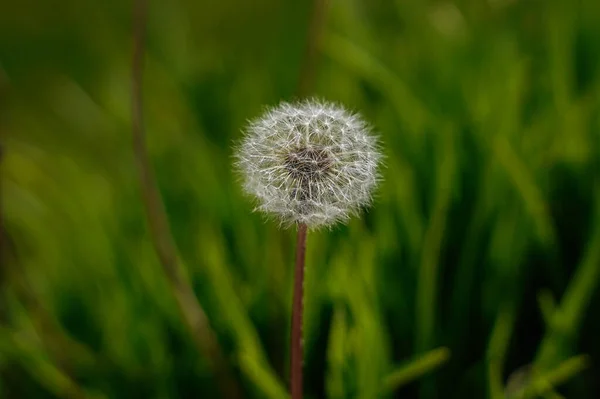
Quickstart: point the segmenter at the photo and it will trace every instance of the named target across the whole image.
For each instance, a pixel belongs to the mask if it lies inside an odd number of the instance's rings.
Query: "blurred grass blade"
[[[439,367],[449,360],[450,356],[450,349],[443,347],[441,348],[435,349],[421,356],[396,370],[392,372],[383,380],[382,387],[382,394],[388,394],[392,393],[401,387],[413,381],[418,379],[424,375],[431,372]]]
[[[349,305],[351,317],[353,321],[353,333],[355,334],[352,347],[355,358],[355,367],[357,390],[356,399],[369,399],[377,396],[380,389],[380,383],[388,366],[388,357],[389,351],[387,337],[381,327],[381,319],[371,291],[368,286],[368,281],[364,278],[356,278],[357,274],[350,274],[347,267],[344,267],[346,275],[344,283],[346,300]],[[357,263],[361,268],[365,267],[358,261],[349,261],[340,266]]]
[[[590,358],[586,355],[578,355],[566,360],[554,369],[538,376],[534,369],[532,378],[529,384],[518,394],[515,397],[519,399],[533,399],[539,396],[551,394],[556,387],[562,384],[580,373],[590,366]]]
[[[262,364],[261,365],[254,355],[242,351],[238,357],[241,369],[245,375],[261,393],[260,397],[267,399],[285,399],[290,397],[286,390]]]
[[[494,153],[521,197],[528,212],[535,226],[538,238],[543,245],[547,248],[556,248],[556,233],[543,194],[536,184],[532,175],[528,170],[525,164],[519,157],[513,149],[505,136],[498,136],[494,143]]]
[[[2,265],[5,269],[5,277],[11,281],[18,299],[26,310],[36,331],[43,343],[54,359],[63,365],[76,366],[80,367],[94,365],[98,360],[92,350],[86,345],[76,340],[69,335],[43,303],[39,299],[29,281],[25,272],[24,266],[20,261],[20,257],[10,235],[0,226],[3,242]]]
[[[469,327],[469,312],[465,312],[469,307],[475,295],[476,290],[477,260],[477,251],[482,245],[482,234],[485,230],[487,217],[490,212],[490,186],[493,181],[493,168],[488,162],[481,173],[476,203],[472,212],[471,216],[461,248],[457,270],[455,274],[451,301],[452,339],[453,350],[468,343],[464,342],[464,336]]]
[[[447,128],[444,135],[445,139],[439,144],[440,152],[436,173],[437,177],[435,187],[435,200],[431,214],[429,224],[423,241],[417,285],[417,298],[416,303],[417,325],[415,331],[415,339],[417,351],[429,350],[433,344],[434,337],[437,297],[437,285],[439,260],[446,227],[447,216],[452,196],[452,185],[456,168],[456,162],[452,140],[453,136],[451,128]]]
[[[212,232],[208,234],[200,233],[198,237],[207,237],[202,243],[203,247],[198,246],[199,256],[204,257],[206,270],[212,286],[217,288],[214,291],[215,299],[230,328],[234,335],[238,353],[237,357],[243,372],[252,381],[257,384],[257,388],[270,398],[277,398],[273,394],[286,392],[285,387],[272,369],[268,361],[257,332],[248,316],[246,309],[239,297],[233,283],[233,279],[228,270],[226,257],[224,239],[219,239],[220,232]]]
[[[538,305],[544,321],[547,328],[552,328],[552,319],[556,310],[556,304],[554,299],[550,290],[544,289],[539,292],[537,296]]]
[[[348,39],[342,36],[330,33],[324,38],[323,49],[326,55],[363,77],[382,93],[386,94],[393,104],[399,117],[409,126],[411,133],[421,132],[426,122],[430,117],[430,113],[417,97],[413,94],[407,85],[402,81],[388,68],[368,52]]]
[[[562,301],[553,315],[552,322],[548,327],[537,354],[535,361],[536,370],[545,370],[557,364],[563,357],[565,348],[564,344],[569,342],[575,338],[575,334],[579,331],[582,318],[600,279],[600,186],[596,185],[595,190],[595,203],[594,216],[592,225],[593,231],[581,262],[578,267],[564,294]]]
[[[0,327],[0,352],[12,360],[20,364],[35,379],[43,386],[55,395],[61,398],[72,399],[105,399],[105,396],[98,393],[92,393],[88,392],[80,386],[70,377],[56,366],[46,359],[30,345],[26,342],[26,338],[22,337],[18,337],[16,333],[8,330],[7,328]]]
[[[424,222],[422,213],[419,208],[420,200],[416,182],[415,171],[404,159],[396,159],[394,163],[389,165],[390,176],[403,176],[397,183],[394,194],[404,223],[404,228],[407,232],[407,244],[410,248],[413,255],[417,257],[421,249],[425,222]]]
[[[328,341],[327,358],[328,365],[326,382],[327,384],[328,399],[343,399],[347,397],[346,387],[344,381],[344,370],[346,366],[346,349],[348,330],[346,313],[342,304],[337,304],[334,309],[333,319]]]
[[[487,360],[488,366],[488,373],[489,395],[491,399],[504,399],[504,387],[502,375],[504,366],[504,363],[515,321],[515,310],[513,305],[506,304],[499,312],[491,334],[488,346]]]

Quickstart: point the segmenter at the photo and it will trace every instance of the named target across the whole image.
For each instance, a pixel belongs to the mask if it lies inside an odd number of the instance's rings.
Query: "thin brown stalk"
[[[292,399],[301,399],[303,395],[303,308],[305,257],[306,248],[307,226],[301,223],[298,227],[295,269],[294,286],[291,328],[291,363],[290,367],[291,379],[291,386],[290,390]]]
[[[6,239],[4,219],[3,204],[4,195],[2,182],[4,162],[4,152],[3,133],[4,132],[0,131],[0,284],[4,283],[3,279],[7,276],[4,275],[7,273],[6,266]],[[0,96],[2,93],[0,91]]]
[[[294,297],[292,307],[292,318],[290,350],[290,388],[292,399],[302,399],[302,383],[303,346],[302,324],[304,309],[304,259],[306,251],[306,236],[307,228],[306,224],[299,224],[298,229],[298,234],[296,248],[296,263],[294,281]],[[311,14],[306,39],[306,45],[302,59],[296,92],[297,97],[305,97],[312,91],[316,75],[318,53],[326,17],[327,0],[313,0],[311,8]]]
[[[304,279],[307,226],[301,223],[298,227],[296,253],[291,329],[290,356],[290,390],[292,399],[301,399],[303,395],[303,347]],[[326,0],[312,0],[311,13],[302,65],[301,65],[296,93],[300,97],[307,96],[312,90],[316,76],[318,52],[326,18]]]
[[[327,0],[313,0],[311,9],[311,13],[307,35],[304,55],[303,56],[296,93],[299,97],[303,97],[309,94],[313,89],[316,76],[318,53],[326,19]]]
[[[2,142],[0,142],[0,284],[2,283],[2,279],[6,271],[5,268],[5,249],[6,245],[5,240],[4,226],[3,213],[3,187],[2,182],[3,160],[3,155],[4,147]]]
[[[224,398],[241,398],[241,391],[236,381],[231,374],[215,335],[203,309],[196,297],[191,286],[182,273],[178,255],[159,190],[153,174],[145,144],[145,132],[143,120],[142,84],[147,12],[148,5],[146,0],[134,0],[133,21],[134,25],[132,75],[132,114],[133,144],[136,167],[139,175],[143,200],[152,241],[161,264],[167,277],[183,318],[199,351],[206,357],[211,366],[216,378],[216,382]]]

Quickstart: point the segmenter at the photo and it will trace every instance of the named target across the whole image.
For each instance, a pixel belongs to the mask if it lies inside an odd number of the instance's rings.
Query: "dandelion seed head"
[[[378,166],[381,157],[375,137],[371,134],[369,126],[358,116],[337,105],[313,100],[299,103],[283,103],[266,111],[262,116],[250,122],[244,133],[244,137],[236,150],[236,166],[242,178],[244,191],[258,199],[257,209],[278,218],[282,224],[287,226],[297,223],[304,223],[310,228],[328,226],[347,219],[371,203],[372,192],[378,181]]]

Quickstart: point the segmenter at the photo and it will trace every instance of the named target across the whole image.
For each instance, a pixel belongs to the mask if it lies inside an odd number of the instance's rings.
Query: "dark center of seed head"
[[[317,180],[328,173],[332,165],[332,160],[330,154],[325,149],[319,148],[300,148],[291,152],[286,155],[285,164],[287,171],[293,179],[299,180],[302,186],[308,184],[310,180]]]

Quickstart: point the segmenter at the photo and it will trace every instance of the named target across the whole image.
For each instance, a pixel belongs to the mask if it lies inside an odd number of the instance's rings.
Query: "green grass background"
[[[347,225],[308,235],[305,336],[305,390],[307,398],[482,398],[529,397],[600,398],[600,317],[600,3],[594,0],[439,0],[331,0],[327,9],[310,93],[360,112],[379,132],[386,157],[382,181],[373,208]],[[133,160],[130,116],[131,4],[115,0],[23,0],[0,3],[0,133],[4,148],[1,195],[5,234],[0,293],[0,397],[14,398],[220,398],[209,364],[192,344],[149,238]],[[312,1],[255,0],[191,1],[151,1],[144,85],[148,147],[182,261],[245,398],[278,399],[286,396],[294,234],[252,212],[253,202],[243,196],[231,166],[232,147],[247,120],[281,101],[295,98],[310,21]],[[533,373],[524,374],[522,366],[533,365]]]

